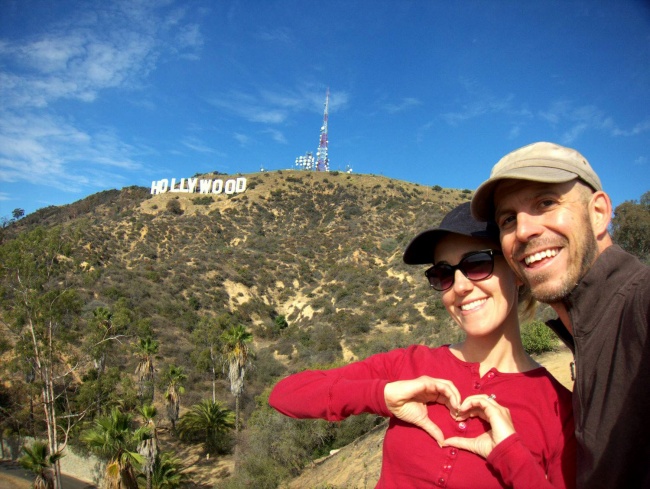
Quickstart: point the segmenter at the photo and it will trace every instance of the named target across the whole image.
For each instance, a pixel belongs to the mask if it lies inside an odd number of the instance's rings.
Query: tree
[[[173,489],[185,486],[189,478],[187,474],[183,472],[184,468],[180,460],[169,453],[164,452],[157,455],[154,463],[151,481],[151,489]]]
[[[143,435],[138,445],[137,451],[143,458],[142,470],[145,476],[146,486],[147,489],[152,489],[152,478],[156,461],[159,453],[158,446],[157,428],[154,422],[157,411],[155,407],[149,403],[141,407],[140,412],[149,431],[143,433]]]
[[[614,241],[627,251],[637,256],[642,260],[646,261],[650,260],[650,190],[642,195],[639,204],[635,201],[626,201],[616,207],[612,221],[612,235]]]
[[[140,398],[143,403],[146,399],[152,402],[154,397],[154,387],[153,382],[155,371],[154,359],[159,347],[158,342],[149,337],[145,338],[141,338],[139,342],[136,346],[136,353],[139,357],[139,361],[135,373],[137,374],[140,385]],[[145,389],[148,385],[149,389]]]
[[[182,367],[171,364],[165,374],[164,379],[167,384],[167,388],[165,394],[165,400],[168,417],[172,425],[172,431],[175,431],[176,427],[176,421],[178,420],[181,401],[180,396],[185,392],[184,387],[180,384],[187,378]]]
[[[92,359],[94,366],[96,377],[94,380],[95,398],[95,412],[101,414],[105,414],[106,400],[108,394],[103,377],[106,369],[106,358],[113,341],[118,341],[122,335],[118,334],[116,325],[113,319],[113,314],[108,308],[102,307],[98,307],[92,311],[92,317],[88,323],[88,332],[85,337],[86,350]]]
[[[192,333],[192,340],[195,345],[195,350],[193,356],[195,364],[200,368],[209,370],[211,372],[212,392],[212,401],[216,403],[216,388],[217,374],[221,360],[220,353],[222,346],[221,336],[226,329],[232,326],[230,315],[224,313],[216,318],[209,318],[205,317],[200,320]]]
[[[33,489],[54,489],[56,477],[55,467],[62,456],[61,452],[55,453],[50,455],[48,449],[48,445],[40,441],[35,441],[29,449],[26,445],[22,449],[25,455],[18,460],[22,467],[32,472],[36,475],[33,485]]]
[[[25,215],[25,213],[24,209],[20,208],[17,208],[12,211],[12,216],[14,220],[17,220],[21,218]]]
[[[69,286],[64,278],[72,248],[58,228],[47,231],[41,227],[21,235],[0,245],[0,295],[3,299],[1,303],[12,330],[18,337],[17,345],[29,346],[17,352],[24,355],[24,362],[28,365],[41,392],[41,402],[45,417],[49,454],[63,453],[72,425],[83,418],[83,414],[69,412],[69,406],[66,398],[57,399],[56,392],[67,393],[67,383],[76,365],[70,365],[64,355],[68,351],[66,335],[72,332],[81,307],[76,291]],[[68,426],[57,426],[57,405],[65,408],[68,412],[65,418]],[[60,488],[60,473],[58,459],[54,464],[54,488]],[[60,427],[64,436],[63,441],[59,441]]]
[[[211,453],[223,451],[226,435],[234,426],[234,417],[232,412],[220,403],[209,400],[204,400],[199,403],[192,406],[188,412],[181,418],[178,424],[178,430],[181,438],[191,441],[199,440],[203,441],[206,452]]]
[[[252,334],[246,331],[244,325],[237,325],[225,332],[222,336],[224,358],[228,368],[228,376],[230,381],[231,391],[235,398],[236,405],[235,412],[235,430],[239,432],[240,424],[240,398],[244,388],[244,380],[246,369],[250,364],[250,350],[248,345],[252,340]]]
[[[82,433],[81,439],[94,453],[108,461],[106,468],[106,483],[107,489],[137,489],[136,471],[144,462],[144,457],[137,452],[138,445],[149,432],[149,428],[146,426],[139,429],[134,429],[131,415],[122,412],[115,406],[107,416],[96,419],[93,427]]]

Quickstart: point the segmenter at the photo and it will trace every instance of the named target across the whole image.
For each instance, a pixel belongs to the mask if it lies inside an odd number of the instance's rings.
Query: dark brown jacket
[[[582,489],[615,488],[650,488],[650,267],[644,265],[636,258],[615,245],[605,250],[565,301],[573,327],[573,339],[559,320],[549,321],[549,326],[575,351],[576,377],[573,394],[573,404],[578,446],[577,475],[577,487]]]

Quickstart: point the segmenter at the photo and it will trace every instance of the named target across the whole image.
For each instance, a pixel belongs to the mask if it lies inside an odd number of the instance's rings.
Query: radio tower
[[[317,171],[329,171],[328,148],[328,112],[329,88],[327,90],[325,103],[323,124],[321,128],[319,146],[317,152]]]

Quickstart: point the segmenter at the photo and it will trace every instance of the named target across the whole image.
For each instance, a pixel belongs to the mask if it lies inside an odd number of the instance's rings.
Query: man
[[[471,202],[472,212],[477,219],[485,221],[494,219],[499,228],[503,252],[509,264],[531,290],[537,300],[551,305],[559,317],[548,324],[574,352],[576,368],[573,402],[578,445],[577,468],[579,488],[650,488],[650,268],[612,242],[608,231],[612,210],[611,200],[603,190],[599,178],[585,158],[575,150],[546,142],[539,142],[516,150],[502,158],[493,168],[489,179],[479,186]]]

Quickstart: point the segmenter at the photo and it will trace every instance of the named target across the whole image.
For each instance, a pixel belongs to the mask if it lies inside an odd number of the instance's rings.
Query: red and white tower
[[[327,89],[324,113],[324,118],[320,133],[320,140],[317,152],[317,163],[316,167],[317,171],[329,171],[328,146],[328,112],[329,92],[329,88]]]

